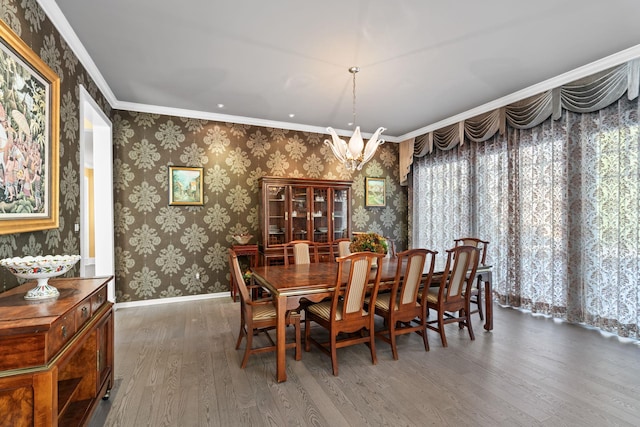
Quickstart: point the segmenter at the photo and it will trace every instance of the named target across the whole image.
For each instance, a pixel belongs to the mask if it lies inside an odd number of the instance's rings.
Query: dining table
[[[301,299],[313,302],[318,302],[332,295],[335,288],[338,262],[321,262],[308,264],[270,265],[252,267],[252,278],[256,284],[268,290],[272,296],[276,310],[277,319],[276,330],[276,376],[277,382],[283,382],[287,380],[286,367],[285,339],[286,331],[286,313],[291,310],[297,310],[300,306]],[[477,268],[474,280],[484,281],[485,320],[484,329],[490,332],[493,328],[491,266],[482,265]],[[377,268],[381,269],[381,282],[380,289],[390,288],[395,279],[398,263],[396,258],[383,258]],[[443,275],[444,265],[440,266],[436,265],[431,286],[438,285]],[[375,271],[371,272],[371,281],[375,276]],[[429,273],[426,265],[424,275]],[[347,278],[346,273],[342,281],[346,282]]]

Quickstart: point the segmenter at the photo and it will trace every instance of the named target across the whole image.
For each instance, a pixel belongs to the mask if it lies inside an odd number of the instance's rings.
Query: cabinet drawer
[[[77,331],[90,319],[92,314],[91,305],[92,305],[90,300],[86,299],[76,308],[75,313],[75,325]]]
[[[75,333],[75,317],[73,312],[70,312],[56,320],[52,326],[48,334],[48,358],[52,357],[72,338]]]
[[[91,303],[91,312],[92,314],[96,312],[101,305],[106,301],[107,297],[107,290],[106,286],[100,289],[92,298]]]

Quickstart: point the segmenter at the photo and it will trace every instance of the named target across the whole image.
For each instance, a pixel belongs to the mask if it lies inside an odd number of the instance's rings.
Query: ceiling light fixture
[[[382,139],[378,139],[381,133],[387,130],[383,127],[379,127],[365,146],[361,134],[359,126],[356,126],[353,134],[350,139],[348,144],[338,136],[336,132],[331,126],[326,129],[332,135],[332,140],[327,139],[323,142],[331,148],[336,158],[341,161],[346,169],[350,171],[361,170],[365,163],[371,159],[379,146],[386,142]],[[359,67],[354,66],[348,69],[353,76],[353,124],[356,124],[356,73],[360,71]]]

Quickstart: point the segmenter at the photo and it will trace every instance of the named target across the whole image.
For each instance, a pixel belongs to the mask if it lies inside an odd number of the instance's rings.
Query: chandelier
[[[385,142],[383,139],[378,139],[381,133],[387,130],[383,127],[379,127],[373,135],[365,145],[360,132],[360,127],[356,126],[353,134],[350,139],[348,144],[338,136],[336,132],[331,126],[326,129],[332,135],[332,140],[325,139],[324,143],[329,146],[338,160],[342,162],[345,168],[349,171],[361,170],[366,162],[368,162],[374,155],[378,147]],[[356,73],[360,71],[359,67],[354,67],[348,68],[353,77],[353,126],[356,122]]]

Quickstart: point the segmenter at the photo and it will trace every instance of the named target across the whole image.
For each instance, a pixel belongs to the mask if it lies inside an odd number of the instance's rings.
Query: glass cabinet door
[[[333,189],[333,239],[350,238],[349,233],[349,228],[348,224],[349,218],[348,193],[346,189]]]
[[[291,201],[291,227],[290,231],[291,238],[288,240],[309,240],[308,231],[309,210],[308,205],[307,187],[302,187],[292,186],[291,189],[292,194]]]
[[[286,186],[268,186],[268,208],[267,212],[268,236],[268,245],[271,246],[285,243],[285,233],[287,226],[287,208],[285,198],[286,200]]]
[[[328,193],[328,188],[313,188],[313,207],[311,215],[312,217],[313,239],[312,240],[319,243],[325,243],[329,241],[328,235],[329,231],[328,204],[329,204]]]

